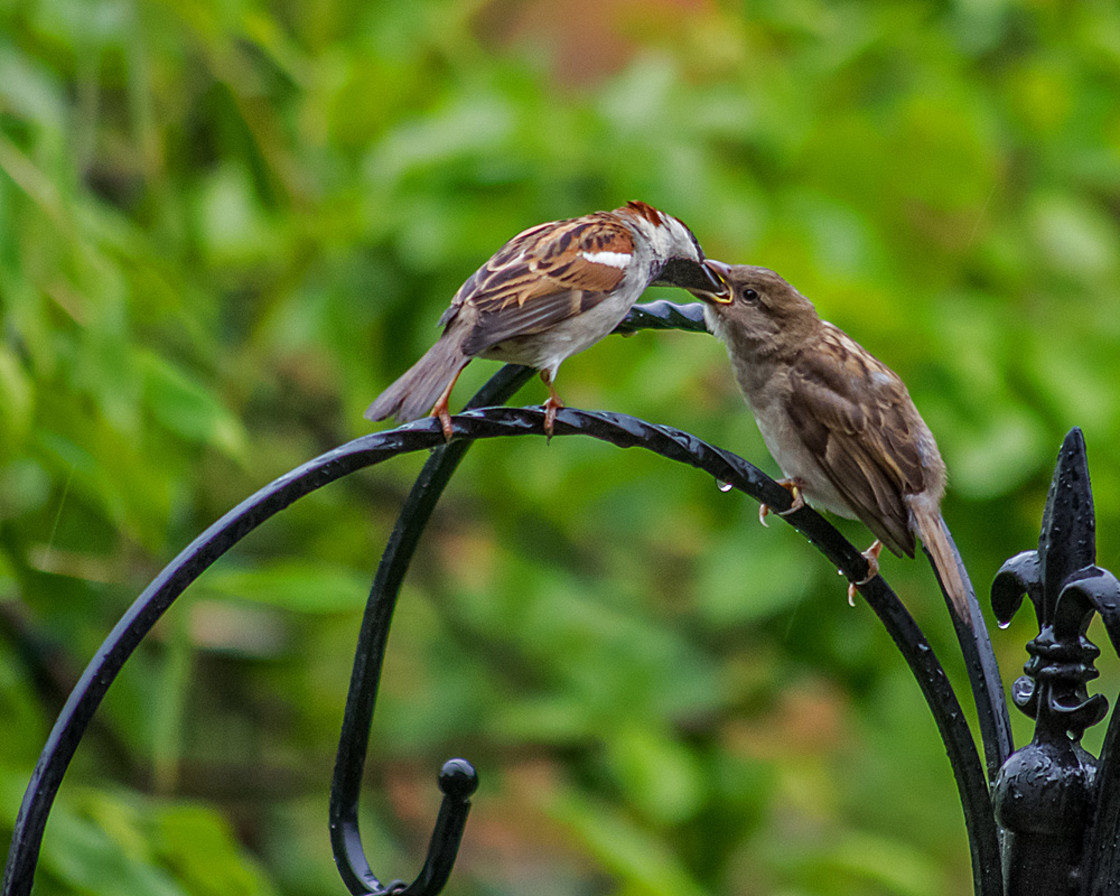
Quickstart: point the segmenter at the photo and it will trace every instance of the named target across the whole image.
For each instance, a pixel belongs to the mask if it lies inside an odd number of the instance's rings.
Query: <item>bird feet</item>
[[[848,589],[848,601],[850,606],[855,606],[855,596],[857,588],[866,584],[879,575],[879,564],[878,559],[883,548],[883,542],[877,539],[862,555],[868,563],[868,573],[865,578],[857,582],[850,582]]]
[[[557,412],[565,407],[564,403],[556,392],[552,382],[552,376],[548,370],[542,370],[539,375],[549,390],[549,397],[544,404],[545,416],[543,428],[547,441],[551,442]]]
[[[439,419],[445,440],[445,442],[450,443],[452,439],[453,431],[452,421],[447,407],[445,404],[443,407],[432,411],[431,415],[435,416]]]
[[[553,393],[548,400],[544,403],[545,417],[543,427],[544,433],[549,443],[553,435],[553,431],[556,417],[558,411],[565,407],[564,403]]]
[[[803,493],[804,482],[797,478],[786,478],[777,480],[777,484],[789,491],[793,500],[791,506],[785,511],[773,511],[767,503],[761,503],[759,509],[759,520],[762,525],[769,527],[766,518],[771,512],[776,512],[780,516],[785,516],[798,510],[805,506],[805,501]]]
[[[449,399],[461,371],[461,368],[452,378],[430,411],[429,416],[439,418],[445,442],[450,443],[453,435],[453,427],[449,410]]]

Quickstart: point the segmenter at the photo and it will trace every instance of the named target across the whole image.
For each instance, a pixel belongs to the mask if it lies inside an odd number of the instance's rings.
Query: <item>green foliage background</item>
[[[235,1],[0,0],[0,836],[6,840],[32,765],[70,685],[117,617],[162,565],[223,511],[295,464],[368,430],[362,409],[435,338],[434,324],[458,284],[508,237],[529,225],[642,198],[685,219],[713,257],[773,266],[906,379],[952,470],[945,513],[982,593],[1002,560],[1034,544],[1056,448],[1070,425],[1085,428],[1096,492],[1102,565],[1116,569],[1120,532],[1120,278],[1120,7],[1110,0],[823,2],[408,0]],[[787,526],[758,527],[755,505],[693,471],[574,438],[520,439],[475,447],[437,514],[399,607],[375,729],[363,830],[380,875],[413,876],[436,808],[435,769],[451,754],[471,757],[483,778],[451,893],[621,894],[943,894],[969,891],[968,850],[951,772],[918,691],[866,606],[848,607],[835,572]],[[342,892],[326,843],[327,788],[358,618],[387,531],[422,457],[383,466],[310,497],[248,539],[175,605],[111,691],[66,780],[46,834],[38,894],[310,894]],[[774,471],[714,340],[693,334],[647,334],[611,339],[565,364],[559,387],[569,405],[615,409],[688,429]],[[884,573],[915,612],[962,688],[962,672],[928,566],[890,558]],[[1007,681],[1017,675],[1032,628],[1027,615],[994,637]],[[495,367],[479,361],[455,394],[462,401]],[[1115,694],[1118,676],[1104,661],[1103,692]],[[543,400],[539,382],[521,400]]]

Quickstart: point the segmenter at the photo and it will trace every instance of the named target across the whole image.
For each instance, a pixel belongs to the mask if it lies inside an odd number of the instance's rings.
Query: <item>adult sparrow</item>
[[[644,290],[652,284],[674,285],[692,290],[710,302],[729,301],[727,288],[707,266],[696,237],[680,220],[641,202],[632,201],[620,208],[537,225],[513,237],[461,286],[439,322],[444,332],[430,350],[371,404],[364,415],[373,421],[395,416],[407,422],[429,412],[440,419],[446,439],[452,437],[448,401],[459,374],[472,358],[481,357],[536,368],[549,389],[544,428],[551,437],[556,412],[563,404],[552,386],[561,362],[609,334],[622,320]]]
[[[787,479],[782,483],[794,494],[794,510],[806,501],[847,518],[860,519],[878,539],[866,553],[870,575],[848,591],[878,575],[878,556],[884,544],[897,555],[915,556],[915,536],[920,537],[931,555],[937,573],[962,620],[970,620],[966,584],[939,508],[946,484],[946,469],[932,435],[899,376],[838,328],[819,317],[812,303],[779,275],[765,268],[708,261],[708,265],[731,287],[731,302],[704,307],[707,326],[726,345],[736,378],[768,448]]]

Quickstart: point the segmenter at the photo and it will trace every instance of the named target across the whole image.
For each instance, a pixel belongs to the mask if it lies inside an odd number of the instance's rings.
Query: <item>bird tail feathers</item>
[[[962,560],[946,524],[937,507],[915,501],[911,506],[915,527],[931,560],[942,588],[959,618],[975,631],[979,609],[975,594]]]
[[[377,397],[365,412],[365,418],[375,421],[393,417],[405,422],[422,417],[430,411],[443,392],[454,380],[471,359],[463,353],[459,340],[444,337],[440,339],[409,369]]]

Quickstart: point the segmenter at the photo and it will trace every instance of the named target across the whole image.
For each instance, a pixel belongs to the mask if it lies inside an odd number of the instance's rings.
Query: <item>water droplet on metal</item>
[[[998,623],[998,627],[1003,630],[1005,630],[1009,628],[1011,624],[1011,620],[999,620]]]
[[[717,479],[716,482],[717,487],[720,492],[725,493],[730,492],[734,486],[729,482]]]

